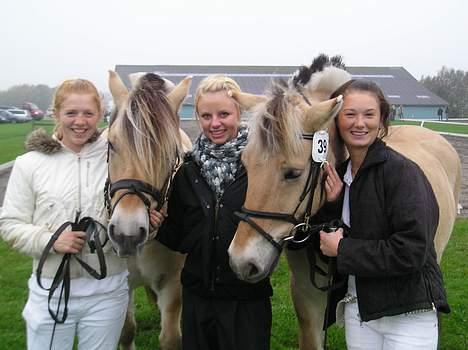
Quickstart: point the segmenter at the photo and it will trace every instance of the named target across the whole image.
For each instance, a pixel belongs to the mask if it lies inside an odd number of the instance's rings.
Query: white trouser
[[[438,341],[438,322],[436,310],[412,314],[403,314],[394,316],[384,317],[366,322],[361,322],[359,314],[357,302],[345,304],[345,327],[347,350],[403,350],[436,350]]]
[[[128,287],[126,283],[118,289],[112,292],[83,297],[70,297],[68,304],[68,316],[65,323],[56,325],[52,349],[61,350],[73,349],[74,337],[78,336],[78,350],[113,350],[117,348],[120,335],[125,319],[128,303]],[[28,350],[43,350],[49,348],[54,322],[48,311],[48,306],[47,296],[41,295],[30,289],[27,303],[23,311],[23,317],[26,322],[27,334],[27,344]],[[53,298],[51,302],[52,310],[56,311],[57,298]],[[64,302],[62,299],[62,307]]]

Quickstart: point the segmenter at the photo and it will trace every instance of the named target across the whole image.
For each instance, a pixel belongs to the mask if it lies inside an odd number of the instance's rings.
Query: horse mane
[[[346,69],[345,65],[340,55],[332,56],[331,58],[325,54],[319,54],[313,61],[309,67],[305,66],[301,66],[298,71],[294,74],[293,79],[293,83],[296,87],[300,86],[304,86],[310,82],[312,77],[318,73],[322,72],[326,67],[335,67],[342,70]]]
[[[150,73],[141,78],[140,82],[130,94],[121,116],[115,120],[118,125],[119,146],[130,155],[129,159],[136,172],[142,176],[145,181],[158,188],[162,186],[170,173],[181,150],[179,128],[179,120],[172,108],[166,96],[165,81],[157,75]]]
[[[302,66],[288,82],[281,80],[273,81],[267,94],[267,102],[258,106],[253,112],[253,117],[251,121],[251,134],[249,144],[255,145],[255,153],[266,159],[277,154],[281,154],[288,158],[295,157],[303,151],[302,134],[303,110],[293,102],[306,96],[312,104],[313,103],[326,99],[340,86],[351,78],[346,71],[341,55],[330,57],[322,53],[314,59],[310,67]],[[336,139],[334,151],[336,158],[342,160],[345,156],[344,146]]]
[[[302,120],[300,110],[289,103],[290,88],[286,82],[282,80],[272,82],[267,93],[267,102],[258,106],[253,112],[250,125],[251,132],[249,144],[255,145],[255,152],[266,159],[273,155],[282,154],[288,158],[293,157],[301,153],[303,149],[301,137],[302,131]]]

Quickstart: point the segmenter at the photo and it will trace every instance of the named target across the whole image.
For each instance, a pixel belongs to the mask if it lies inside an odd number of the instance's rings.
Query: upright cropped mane
[[[329,98],[332,92],[348,79],[349,75],[345,71],[341,56],[334,56],[330,58],[324,53],[314,59],[310,67],[302,66],[288,82],[281,80],[273,81],[267,93],[267,102],[257,107],[252,116],[250,140],[249,144],[255,145],[255,153],[265,158],[275,155],[281,154],[288,158],[296,156],[302,152],[303,144],[301,140],[303,112],[297,102],[301,100],[305,103],[315,103]]]
[[[136,171],[144,177],[145,181],[158,188],[162,186],[173,166],[174,159],[178,158],[178,152],[181,151],[179,128],[179,120],[167,99],[164,85],[165,81],[156,74],[149,74],[142,78],[137,86],[130,94],[124,110],[116,112],[122,114],[115,121],[120,146],[123,152],[130,152],[132,163]]]

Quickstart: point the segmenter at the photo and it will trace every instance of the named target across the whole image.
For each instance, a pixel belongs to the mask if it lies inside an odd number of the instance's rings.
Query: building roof
[[[299,68],[295,66],[197,66],[175,65],[117,65],[116,70],[128,88],[130,84],[128,75],[137,72],[154,72],[176,84],[188,75],[194,76],[191,87],[185,104],[193,104],[193,96],[197,86],[204,77],[214,74],[222,74],[232,77],[240,86],[243,91],[255,94],[263,94],[273,79],[287,79]],[[434,106],[447,105],[447,102],[431,92],[420,83],[407,71],[402,67],[346,67],[354,79],[370,79],[379,85],[386,95],[388,101],[392,104]]]
[[[384,92],[388,100],[392,104],[413,105],[436,106],[449,104],[444,100],[429,90],[410,74],[407,70],[402,67],[347,67],[348,72],[356,79],[366,79],[374,81]]]

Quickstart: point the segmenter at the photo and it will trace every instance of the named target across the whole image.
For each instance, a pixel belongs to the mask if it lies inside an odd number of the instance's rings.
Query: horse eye
[[[297,178],[301,176],[302,174],[302,170],[296,169],[287,169],[284,173],[284,179],[287,180],[292,180]]]

